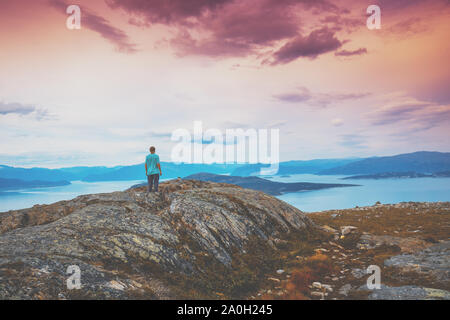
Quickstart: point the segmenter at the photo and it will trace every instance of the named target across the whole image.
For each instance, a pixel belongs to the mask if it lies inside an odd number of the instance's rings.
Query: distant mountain
[[[442,172],[438,172],[433,174],[433,177],[450,177],[450,171],[444,171]]]
[[[163,175],[162,178],[167,179],[175,178],[201,172],[207,172],[219,174],[226,174],[242,165],[232,164],[178,164],[167,162],[161,162],[161,167]],[[89,175],[82,180],[88,182],[101,181],[116,181],[137,180],[146,179],[144,164],[136,164],[138,165],[127,166],[102,174],[97,174]]]
[[[253,176],[249,177],[231,176],[221,175],[206,173],[198,173],[182,178],[185,180],[196,180],[232,184],[240,186],[244,188],[262,191],[268,194],[275,195],[280,195],[284,193],[302,191],[317,190],[326,188],[341,187],[355,186],[357,185],[345,184],[336,184],[314,183],[299,182],[297,183],[288,183],[276,182]]]
[[[278,175],[297,174],[314,174],[323,170],[345,165],[361,160],[360,158],[349,158],[347,159],[320,159],[301,161],[294,161],[280,162],[279,167]],[[247,164],[249,165],[244,165],[234,170],[231,174],[235,176],[242,176],[259,175],[261,167],[268,167],[268,164]]]
[[[113,171],[121,167],[114,167],[110,168],[104,167],[75,167],[55,169],[37,168],[23,168],[0,165],[0,178],[7,179],[18,179],[26,181],[40,180],[41,181],[62,181],[60,180],[72,181],[81,180],[85,177],[92,174],[103,174],[109,171]]]
[[[432,173],[450,171],[450,153],[428,152],[418,152],[388,157],[377,157],[364,159],[356,158],[332,159],[321,159],[302,161],[289,161],[280,163],[277,175],[302,174],[336,174],[349,175],[372,174],[391,172],[401,172]],[[81,166],[56,169],[36,168],[22,168],[0,165],[0,178],[7,179],[17,179],[27,181],[37,180],[42,181],[73,181],[80,180],[88,182],[137,180],[146,179],[145,175],[144,164],[135,164],[137,165],[106,167],[102,166],[90,167]],[[234,176],[244,176],[259,175],[261,167],[268,167],[263,164],[177,164],[169,162],[162,162],[163,178],[175,178],[203,172],[218,174],[230,174]]]
[[[52,187],[69,185],[72,184],[68,181],[41,181],[37,180],[31,181],[26,181],[18,179],[6,179],[0,178],[0,189],[1,191],[12,190],[16,190],[26,188],[35,188]]]
[[[421,151],[407,154],[402,154],[394,156],[381,157],[377,157],[365,159],[340,166],[320,171],[318,174],[327,175],[343,175],[366,174],[375,174],[391,172],[411,172],[428,174],[445,171],[450,171],[450,153],[430,152]]]
[[[364,175],[356,175],[343,178],[340,179],[345,180],[366,179],[372,179],[376,180],[380,179],[401,178],[415,178],[428,177],[432,177],[432,175],[419,173],[411,172],[389,172],[385,173],[372,174]]]
[[[397,178],[401,179],[410,178],[420,178],[427,177],[431,178],[450,177],[450,171],[446,171],[444,172],[439,172],[431,174],[427,174],[412,172],[391,172],[374,174],[364,175],[358,175],[341,178],[343,180],[369,179],[376,179],[374,180],[382,179],[386,179]]]
[[[145,179],[145,173],[144,164],[139,165],[134,165],[121,167],[117,169],[108,172],[102,173],[94,173],[86,176],[81,180],[87,182],[110,181],[120,181]]]
[[[135,164],[137,165],[106,167],[102,166],[90,167],[70,167],[57,169],[35,168],[22,168],[0,165],[0,178],[7,179],[17,179],[25,181],[31,181],[35,180],[44,181],[72,181],[81,180],[87,182],[110,181],[116,181],[137,180],[146,179],[145,173],[144,164]],[[180,177],[200,172],[207,172],[223,174],[228,173],[242,165],[230,164],[176,164],[168,162],[161,162],[163,174],[163,178],[173,178]]]
[[[70,167],[58,169],[59,171],[73,175],[76,179],[77,180],[81,180],[84,178],[89,175],[96,174],[103,174],[117,170],[123,167],[124,166],[116,166],[112,167],[98,166],[90,167],[84,166],[81,166],[77,167]]]

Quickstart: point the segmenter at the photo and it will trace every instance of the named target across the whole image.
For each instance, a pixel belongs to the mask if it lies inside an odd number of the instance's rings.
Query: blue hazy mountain
[[[301,161],[299,160],[283,162],[280,162],[279,167],[278,175],[299,174],[315,174],[323,170],[345,165],[354,162],[361,160],[361,158],[348,158],[346,159],[320,159]],[[248,164],[240,167],[234,170],[231,174],[235,176],[242,176],[259,175],[261,167],[268,167],[268,165],[262,164]]]
[[[375,174],[391,172],[411,172],[428,174],[440,172],[450,171],[450,153],[426,152],[418,152],[387,157],[331,159],[321,159],[302,161],[289,161],[280,163],[278,175],[299,174],[333,174],[346,175]],[[108,167],[101,166],[91,167],[72,167],[56,169],[36,168],[20,168],[0,165],[0,178],[7,179],[18,179],[26,181],[73,181],[80,180],[88,182],[138,180],[145,179],[145,173],[144,164],[135,164],[137,165]],[[260,164],[176,164],[168,162],[162,162],[163,178],[170,178],[183,177],[193,174],[203,172],[218,174],[230,174],[234,176],[243,176],[258,175],[261,167],[268,165]]]
[[[201,172],[206,172],[220,174],[227,174],[241,165],[235,164],[185,164],[187,163],[178,164],[167,162],[161,162],[161,167],[164,179],[182,177],[184,176]],[[88,182],[101,181],[116,181],[133,180],[146,179],[144,164],[136,164],[138,165],[127,166],[108,172],[100,174],[95,174],[87,176],[82,180]]]
[[[70,174],[81,180],[85,177],[92,174],[102,174],[114,171],[123,167],[123,166],[106,167],[104,166],[86,167],[88,166],[81,166],[77,167],[70,167],[58,169],[62,172]]]
[[[145,173],[144,164],[136,164],[138,165],[107,167],[70,167],[57,169],[37,168],[23,168],[0,165],[0,178],[7,179],[19,179],[25,181],[31,181],[35,180],[44,181],[73,181],[80,180],[88,182],[138,180],[146,178]],[[166,162],[161,162],[164,178],[174,178],[196,173],[201,172],[208,172],[220,174],[229,173],[241,165],[234,164],[177,164]]]
[[[93,174],[102,174],[111,171],[117,170],[118,167],[109,168],[105,167],[73,167],[56,169],[38,168],[23,168],[0,165],[0,178],[7,179],[18,179],[26,181],[40,180],[41,181],[63,181],[61,180],[72,181],[81,180],[87,176]]]
[[[12,190],[16,190],[26,188],[35,188],[50,187],[70,185],[70,182],[65,180],[59,181],[42,181],[36,180],[30,181],[26,181],[18,179],[6,179],[0,178],[0,191]]]
[[[413,178],[437,178],[450,177],[450,171],[442,171],[444,172],[439,172],[428,174],[424,173],[408,172],[389,172],[373,174],[361,175],[357,175],[340,178],[343,180],[353,180],[362,179],[360,180],[369,179],[377,180],[382,179],[390,179],[394,178],[398,179]]]
[[[427,174],[448,171],[450,170],[450,153],[432,152],[421,151],[417,152],[392,156],[368,158],[336,167],[320,171],[319,174],[326,175],[343,175],[366,174],[377,174],[391,172],[411,172]]]

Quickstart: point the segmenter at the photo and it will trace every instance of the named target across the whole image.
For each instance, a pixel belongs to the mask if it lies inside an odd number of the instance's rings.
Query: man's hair
[[[150,152],[154,152],[155,151],[155,147],[153,146],[150,147]]]

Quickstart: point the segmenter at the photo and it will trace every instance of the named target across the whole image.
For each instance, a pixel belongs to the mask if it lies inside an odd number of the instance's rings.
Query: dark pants
[[[154,184],[155,187],[155,192],[158,192],[159,176],[159,174],[152,174],[147,176],[148,180],[148,192],[152,192],[152,188]]]

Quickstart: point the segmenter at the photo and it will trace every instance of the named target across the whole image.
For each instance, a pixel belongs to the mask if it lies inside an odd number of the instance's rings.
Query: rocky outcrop
[[[372,290],[368,297],[370,301],[371,300],[450,300],[450,292],[445,290],[437,289],[415,286],[410,286],[392,287],[381,285],[381,288]],[[367,286],[364,286],[360,289],[367,290]]]
[[[385,266],[392,267],[396,269],[395,275],[400,279],[404,277],[404,274],[412,273],[421,277],[425,277],[429,279],[433,282],[436,282],[445,287],[450,288],[450,241],[447,241],[431,246],[423,250],[412,253],[393,256],[384,262]]]
[[[380,247],[383,245],[392,246],[398,246],[402,252],[408,252],[406,253],[414,252],[422,248],[426,248],[432,244],[421,239],[409,237],[405,238],[398,237],[386,235],[378,236],[365,233],[360,237],[360,241],[357,245],[359,249],[372,249]]]
[[[281,201],[263,193],[230,185],[189,180],[178,180],[161,184],[159,193],[146,194],[144,187],[106,194],[84,195],[71,200],[29,209],[0,213],[0,299],[34,299],[95,298],[176,298],[177,294],[172,291],[171,279],[197,279],[200,283],[205,275],[223,270],[230,269],[236,255],[245,255],[260,245],[275,249],[274,240],[293,233],[303,234],[317,232],[314,224],[299,210]],[[66,283],[70,276],[67,272],[68,267],[74,265],[80,268],[81,289],[68,290]],[[218,288],[206,288],[212,292]]]
[[[332,261],[332,266],[336,268],[333,273],[326,274],[316,280],[331,284],[334,290],[324,299],[450,299],[450,256],[448,236],[450,229],[449,218],[450,202],[403,202],[396,204],[385,204],[377,203],[371,206],[312,213],[308,215],[325,232],[335,239],[327,243],[321,242],[320,248],[314,249]],[[374,265],[380,267],[381,289],[370,290],[364,285],[369,278],[368,267]]]

